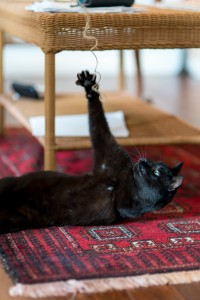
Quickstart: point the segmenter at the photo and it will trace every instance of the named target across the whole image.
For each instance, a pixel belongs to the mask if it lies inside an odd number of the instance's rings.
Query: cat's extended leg
[[[96,76],[93,74],[91,74],[87,71],[81,71],[83,72],[77,75],[78,79],[76,82],[77,85],[81,85],[85,88],[86,96],[88,100],[89,124],[91,139],[94,151],[95,167],[97,168],[105,163],[109,160],[113,160],[114,153],[118,152],[121,148],[116,142],[109,128],[107,121],[105,117],[103,108],[98,91],[98,87],[96,84]]]

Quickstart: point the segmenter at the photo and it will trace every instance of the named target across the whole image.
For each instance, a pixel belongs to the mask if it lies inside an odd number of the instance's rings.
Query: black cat
[[[78,75],[77,85],[84,86],[88,100],[89,120],[91,140],[93,146],[94,156],[94,167],[92,172],[79,176],[72,176],[52,171],[43,171],[31,173],[18,177],[11,177],[0,179],[0,233],[11,232],[31,228],[38,228],[56,225],[106,225],[124,219],[130,219],[142,215],[146,212],[157,210],[163,207],[169,203],[182,183],[183,177],[178,175],[182,165],[182,162],[174,168],[169,168],[162,162],[153,162],[145,158],[141,158],[135,163],[124,149],[118,145],[111,133],[105,118],[103,109],[98,92],[93,89],[96,79],[95,75],[91,75],[87,70]]]

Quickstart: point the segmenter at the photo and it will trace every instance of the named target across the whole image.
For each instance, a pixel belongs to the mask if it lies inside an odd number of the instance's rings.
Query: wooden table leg
[[[47,170],[55,170],[55,54],[53,53],[47,53],[49,54],[45,54],[45,134],[44,165],[44,169]]]
[[[136,66],[137,74],[136,72],[137,84],[137,88],[136,86],[137,91],[136,94],[138,98],[142,98],[143,94],[143,84],[141,70],[140,58],[140,54],[139,50],[134,50],[135,56]]]
[[[4,86],[3,69],[3,55],[4,39],[4,35],[3,31],[0,31],[0,94],[3,94],[4,90]],[[0,105],[0,135],[2,135],[4,130],[4,109],[2,105]]]
[[[119,90],[121,91],[125,89],[125,82],[124,67],[124,55],[123,50],[120,50],[119,53]]]
[[[140,61],[139,50],[134,50],[135,59],[136,65],[136,79],[137,83],[136,90],[136,95],[139,99],[140,98],[142,97],[143,89],[143,85],[142,78]],[[119,53],[119,90],[124,90],[125,88],[125,82],[124,65],[124,55],[123,50],[120,50]]]

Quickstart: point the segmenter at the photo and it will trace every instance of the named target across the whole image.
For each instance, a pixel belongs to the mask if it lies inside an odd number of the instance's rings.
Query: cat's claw
[[[96,83],[96,76],[95,74],[91,74],[86,70],[87,71],[82,71],[82,72],[77,74],[78,81],[77,79],[76,83],[77,85],[81,85],[81,86],[85,87],[85,88],[94,86]]]

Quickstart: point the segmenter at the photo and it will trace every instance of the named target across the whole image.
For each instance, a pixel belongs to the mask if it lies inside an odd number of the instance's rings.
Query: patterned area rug
[[[120,289],[143,285],[196,281],[200,280],[199,272],[200,264],[200,170],[200,146],[196,145],[186,146],[168,146],[131,148],[127,150],[134,155],[138,152],[145,154],[149,158],[157,160],[163,160],[172,166],[179,162],[184,161],[183,173],[184,177],[184,183],[173,202],[163,209],[154,213],[149,213],[130,222],[125,222],[111,226],[79,227],[52,227],[48,229],[30,230],[10,234],[0,235],[0,243],[1,261],[6,271],[12,279],[13,285],[10,290],[11,295],[45,296],[52,295],[65,295],[69,293],[101,291],[113,288]],[[43,151],[39,144],[25,130],[9,130],[9,134],[0,139],[0,176],[17,176],[26,172],[42,169]],[[67,151],[57,153],[58,171],[76,174],[90,170],[92,165],[92,153],[89,149],[82,151]]]

